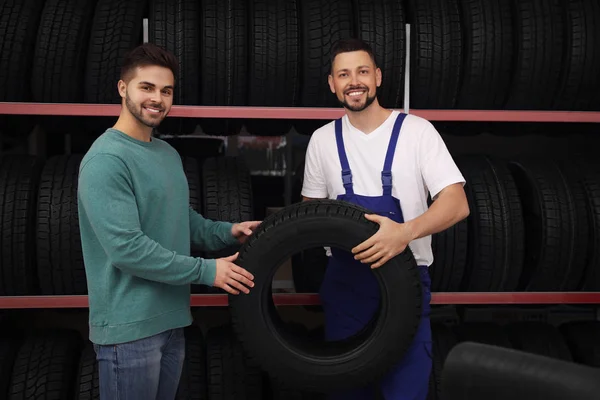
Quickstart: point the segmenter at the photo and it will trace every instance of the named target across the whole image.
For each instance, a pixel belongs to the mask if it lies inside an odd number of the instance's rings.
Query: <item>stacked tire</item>
[[[0,296],[37,295],[87,295],[87,285],[80,237],[77,200],[78,173],[82,155],[56,155],[45,161],[35,156],[6,155],[0,156],[0,254]],[[219,157],[206,159],[202,165],[194,157],[182,156],[182,165],[188,179],[191,207],[209,219],[236,222],[254,219],[254,212],[250,172],[243,161],[235,157]],[[198,249],[192,249],[192,255],[207,258],[216,258],[234,254],[237,250],[236,246],[217,253],[206,253]],[[194,290],[207,290],[203,287]]]
[[[162,0],[87,0],[83,1],[33,0],[22,2],[3,0],[0,4],[0,58],[6,65],[0,64],[0,101],[121,103],[116,84],[120,77],[120,63],[127,51],[143,42],[143,19],[148,18],[148,40],[173,52],[178,57],[180,70],[174,101],[176,105],[308,107],[336,107],[338,101],[328,88],[327,77],[331,72],[330,49],[339,38],[361,37],[374,49],[377,62],[383,73],[383,83],[379,90],[379,100],[385,107],[403,107],[406,64],[406,23],[411,25],[410,83],[411,107],[419,109],[454,109],[600,110],[600,51],[593,45],[600,40],[600,5],[594,0],[509,1],[497,0],[376,0],[297,1],[293,0],[237,0],[232,2],[177,0],[173,3]],[[230,135],[240,133],[243,124],[250,133],[260,135],[279,135],[287,133],[293,124],[299,132],[310,134],[323,122],[310,120],[266,122],[259,119],[213,119],[171,118],[158,129],[165,133],[190,134],[198,124],[209,135]],[[1,130],[13,133],[31,129],[33,121],[22,118],[2,117]],[[88,124],[88,130],[99,133],[115,120],[107,117]],[[64,129],[69,131],[69,122],[64,122]]]

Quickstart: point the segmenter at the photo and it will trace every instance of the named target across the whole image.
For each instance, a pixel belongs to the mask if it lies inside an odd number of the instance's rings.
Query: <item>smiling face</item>
[[[123,80],[119,80],[119,90],[121,97],[125,99],[125,105],[130,114],[142,124],[148,127],[156,128],[168,114],[172,106],[173,101],[174,79],[174,75],[170,69],[160,66],[149,65],[151,66],[136,67],[127,81]]]
[[[331,91],[336,94],[337,98],[344,107],[355,112],[359,112],[369,107],[372,103],[376,101],[376,89],[381,85],[381,71],[376,66],[373,60],[367,52],[361,50],[341,53],[336,56],[333,62],[331,75],[329,77],[329,83]]]

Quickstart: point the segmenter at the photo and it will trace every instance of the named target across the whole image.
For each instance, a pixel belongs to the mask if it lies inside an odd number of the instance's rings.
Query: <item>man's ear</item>
[[[126,96],[126,91],[127,85],[123,80],[119,80],[117,84],[119,93],[122,98],[125,98]]]
[[[382,73],[380,68],[377,68],[376,71],[376,86],[379,88],[382,82]]]
[[[335,87],[333,81],[333,76],[330,74],[328,77],[328,81],[330,88],[331,92],[335,94]]]

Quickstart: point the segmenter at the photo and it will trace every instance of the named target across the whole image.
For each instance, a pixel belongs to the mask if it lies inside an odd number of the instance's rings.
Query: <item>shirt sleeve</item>
[[[154,281],[177,285],[194,283],[213,286],[216,274],[216,261],[182,255],[163,247],[157,242],[148,237],[142,230],[135,198],[127,168],[121,160],[111,155],[96,155],[83,166],[79,174],[78,189],[78,200],[95,234],[95,239],[100,243],[113,266],[132,275]]]
[[[234,238],[231,231],[233,224],[228,222],[220,221],[214,221],[205,218],[190,207],[189,209],[190,221],[190,235],[192,243],[205,251],[217,251],[240,243]]]
[[[327,186],[324,172],[322,166],[321,153],[318,144],[317,136],[313,135],[310,140],[307,149],[305,157],[305,163],[303,184],[302,191],[302,196],[316,199],[327,198],[328,196]]]
[[[428,120],[426,128],[422,131],[418,146],[419,162],[421,173],[425,184],[429,191],[432,198],[434,198],[447,186],[457,183],[466,184],[465,179],[454,161],[441,136],[432,124]]]

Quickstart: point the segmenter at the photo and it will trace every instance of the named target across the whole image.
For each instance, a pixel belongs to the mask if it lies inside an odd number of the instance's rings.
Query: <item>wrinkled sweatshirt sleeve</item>
[[[233,223],[221,221],[215,221],[205,218],[190,207],[189,209],[190,221],[190,235],[192,243],[205,251],[217,251],[239,243],[233,236],[231,231]]]
[[[163,247],[142,232],[136,201],[127,167],[118,157],[106,154],[99,154],[90,159],[82,168],[79,175],[78,192],[78,199],[93,229],[96,236],[113,266],[133,275],[146,279],[176,285],[191,284],[201,284],[213,286],[216,274],[216,260],[192,257],[178,254]]]

